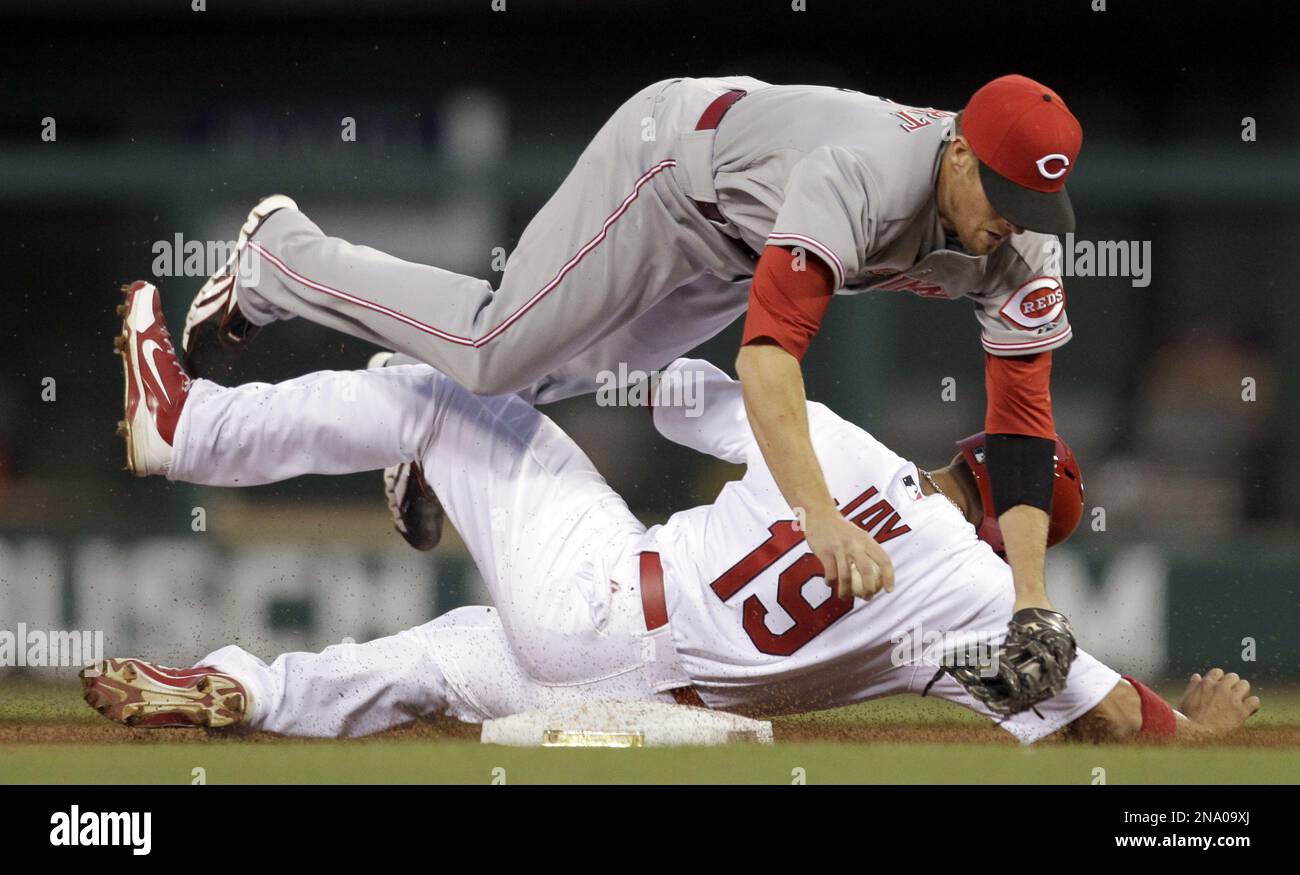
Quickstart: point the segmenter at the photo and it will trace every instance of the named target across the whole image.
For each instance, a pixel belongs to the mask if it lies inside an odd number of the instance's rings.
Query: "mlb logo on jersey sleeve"
[[[907,494],[913,501],[918,501],[922,499],[923,495],[919,485],[915,477],[911,474],[903,475],[902,482]]]
[[[1026,283],[1010,296],[999,311],[1006,320],[1019,328],[1031,330],[1053,323],[1060,317],[1065,305],[1065,294],[1059,278],[1043,276],[1035,278]]]

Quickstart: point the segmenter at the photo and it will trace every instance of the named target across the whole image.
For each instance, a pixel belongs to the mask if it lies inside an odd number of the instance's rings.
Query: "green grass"
[[[75,685],[35,683],[23,680],[0,680],[0,725],[9,724],[50,723],[90,724],[103,719],[86,705],[82,699],[79,687]]]
[[[0,783],[192,783],[195,768],[203,769],[207,783],[490,783],[502,768],[507,783],[740,783],[789,784],[799,768],[809,783],[1046,783],[1089,784],[1100,767],[1108,784],[1167,783],[1300,783],[1300,750],[1244,747],[1138,747],[1044,745],[1030,748],[995,744],[801,743],[704,749],[590,751],[499,748],[466,741],[417,737],[353,741],[243,742],[235,738],[189,736],[192,743],[0,744]],[[983,724],[983,719],[941,701],[899,698],[813,715],[784,718],[785,727],[827,729],[917,724],[958,727]],[[0,727],[60,723],[86,730],[103,721],[82,704],[75,688],[43,686],[0,681]],[[1266,707],[1251,723],[1261,728],[1300,727],[1300,690],[1260,691]]]
[[[0,753],[0,783],[108,783],[189,784],[198,767],[210,784],[273,783],[491,783],[502,768],[507,784],[625,783],[684,784],[701,783],[788,784],[801,768],[808,784],[827,783],[1031,783],[1090,784],[1096,768],[1105,768],[1107,784],[1172,783],[1300,783],[1300,751],[1190,748],[1160,750],[1110,747],[1062,747],[1025,748],[982,745],[861,745],[797,744],[701,749],[590,751],[497,748],[469,742],[421,741],[356,743],[64,746],[36,746]]]

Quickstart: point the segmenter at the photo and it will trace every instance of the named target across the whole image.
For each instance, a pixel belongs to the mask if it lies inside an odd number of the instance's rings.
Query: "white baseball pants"
[[[251,486],[308,474],[355,473],[418,459],[481,572],[497,608],[465,608],[400,634],[363,644],[340,644],[317,654],[287,653],[268,665],[237,647],[224,647],[200,661],[244,680],[253,696],[253,727],[292,735],[340,736],[370,733],[423,716],[445,714],[473,721],[572,700],[654,698],[665,680],[646,646],[635,559],[644,529],[579,448],[551,420],[515,396],[479,398],[427,365],[406,365],[366,371],[317,373],[275,385],[255,383],[228,389],[203,380],[194,382],[176,433],[170,479],[219,486]]]

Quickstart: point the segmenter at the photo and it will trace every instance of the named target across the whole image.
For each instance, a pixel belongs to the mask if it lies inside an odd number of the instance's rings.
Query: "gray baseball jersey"
[[[261,225],[245,256],[262,260],[257,270],[245,268],[237,290],[241,309],[256,325],[298,315],[426,361],[480,395],[519,392],[539,404],[589,392],[609,373],[660,368],[720,331],[746,309],[755,256],[767,243],[805,247],[833,267],[839,293],[898,289],[929,297],[972,299],[988,351],[1006,356],[1050,349],[1069,339],[1055,238],[1025,232],[984,258],[947,248],[934,201],[935,172],[950,114],[901,106],[879,98],[830,88],[770,85],[748,77],[666,80],[647,87],[624,104],[599,131],[562,184],[526,227],[495,290],[488,281],[406,261],[329,236],[298,210],[282,209]],[[713,101],[733,88],[747,91],[713,129],[698,130],[700,117]],[[709,215],[699,204],[715,204],[721,215]]]
[[[1054,236],[1025,231],[987,256],[967,255],[956,241],[947,239],[939,218],[935,189],[941,154],[950,134],[955,114],[928,108],[913,108],[862,93],[818,86],[770,86],[753,88],[735,104],[718,129],[713,148],[713,177],[719,208],[751,248],[767,245],[799,246],[823,259],[833,270],[838,292],[905,291],[929,298],[968,298],[973,302],[986,351],[1011,356],[1050,349],[1065,344],[1070,335],[1060,278],[1060,247]]]

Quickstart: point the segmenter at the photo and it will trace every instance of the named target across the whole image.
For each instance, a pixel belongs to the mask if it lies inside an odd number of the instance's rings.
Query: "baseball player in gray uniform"
[[[883,290],[970,301],[979,325],[988,374],[988,460],[997,512],[983,534],[1006,554],[1017,586],[1016,608],[1048,608],[1043,568],[1053,473],[1054,428],[1048,387],[1051,351],[1070,338],[1055,234],[1073,229],[1073,214],[1064,186],[1081,146],[1082,128],[1055,92],[1023,76],[1003,76],[978,89],[960,115],[836,88],[772,85],[747,77],[666,80],[643,89],[615,111],[523,233],[495,290],[488,281],[406,261],[326,235],[286,196],[273,196],[256,205],[241,231],[230,263],[201,288],[182,335],[186,367],[197,376],[211,375],[270,322],[301,316],[432,365],[476,394],[516,393],[537,404],[593,391],[602,372],[659,369],[749,311],[738,366],[750,423],[784,497],[804,522],[809,546],[842,596],[893,589],[890,559],[869,534],[846,522],[811,449],[800,362],[834,295]]]

